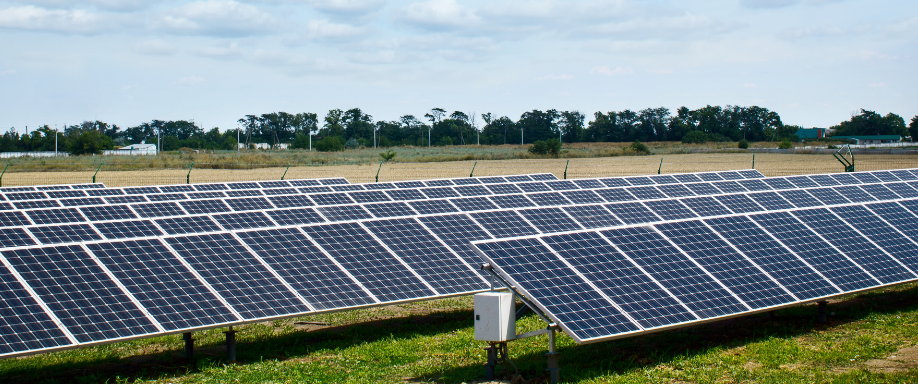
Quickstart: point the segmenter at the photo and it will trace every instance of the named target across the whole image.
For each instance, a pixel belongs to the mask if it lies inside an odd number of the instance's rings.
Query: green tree
[[[709,135],[703,132],[699,131],[691,131],[682,137],[682,143],[687,144],[702,144],[710,141]]]
[[[331,137],[326,137],[322,139],[315,143],[316,150],[325,152],[338,151],[342,151],[344,148],[344,141],[339,137],[333,136]]]
[[[340,109],[333,109],[328,112],[324,118],[325,122],[323,128],[319,131],[319,135],[326,137],[331,136],[344,137],[345,133],[343,123],[343,111]]]
[[[550,139],[546,140],[541,140],[535,142],[529,147],[528,152],[538,155],[551,155],[556,157],[560,155],[562,144],[560,140],[556,139]]]
[[[743,149],[748,149],[750,145],[750,143],[745,139],[738,141],[738,148]]]
[[[859,114],[853,116],[847,121],[842,122],[836,126],[830,127],[835,131],[833,136],[850,136],[873,135],[891,135],[908,136],[908,131],[903,118],[893,113],[889,113],[884,117],[874,111],[861,109]]]
[[[103,150],[112,149],[114,146],[113,140],[109,137],[104,135],[98,130],[89,130],[81,132],[74,131],[67,137],[67,151],[73,156],[89,154],[101,154]]]
[[[913,142],[917,140],[918,138],[918,115],[917,115],[912,118],[910,123],[909,126],[909,131],[911,138]]]

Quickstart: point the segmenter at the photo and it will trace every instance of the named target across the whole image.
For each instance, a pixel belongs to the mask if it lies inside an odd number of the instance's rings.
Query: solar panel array
[[[646,201],[616,212],[623,222],[572,231],[473,242],[478,252],[509,283],[525,295],[579,343],[595,342],[770,310],[876,288],[918,280],[918,170],[901,170],[756,180],[771,187],[786,182],[805,187],[780,191]]]
[[[825,189],[808,178],[764,178],[756,171],[728,172],[624,178],[534,181],[529,175],[489,178],[448,181],[406,182],[392,189],[362,190],[286,195],[311,204],[284,208],[267,207],[245,198],[188,199],[157,207],[144,203],[76,207],[81,216],[99,218],[133,212],[139,219],[117,219],[66,224],[107,239],[89,240],[53,240],[65,232],[58,226],[25,223],[0,229],[10,233],[3,237],[21,241],[0,251],[12,277],[11,286],[21,285],[24,292],[16,319],[35,318],[26,329],[53,329],[46,321],[57,324],[65,339],[49,337],[27,338],[30,345],[14,345],[1,353],[7,356],[322,312],[471,293],[486,289],[486,279],[476,272],[480,259],[469,245],[469,241],[606,226],[641,217],[647,220],[662,220],[650,208],[654,201],[639,202],[635,195],[642,194],[707,207],[730,208],[718,202],[728,190],[762,188],[758,181],[772,189],[769,193],[809,194],[807,190]],[[55,278],[73,285],[41,294],[41,287],[57,283],[30,277],[16,259],[34,254],[54,267]],[[79,308],[101,300],[113,302],[104,313],[87,316]],[[118,290],[84,292],[91,273],[93,286],[114,285]],[[4,332],[0,325],[0,340],[23,337],[21,332]],[[64,294],[84,300],[52,306]],[[98,332],[87,336],[69,327],[94,328]],[[102,274],[77,264],[89,260]],[[918,180],[908,171],[894,179]],[[208,212],[221,204],[229,211]],[[188,209],[199,209],[202,214],[189,214]],[[420,199],[398,201],[397,196]],[[11,328],[24,329],[15,320]],[[104,213],[83,211],[91,207]],[[145,217],[143,208],[155,213]],[[37,232],[51,240],[38,239]]]
[[[251,211],[224,213],[207,212],[214,205],[234,206],[235,199],[185,200],[159,211],[176,214],[148,220],[131,218],[131,214],[142,217],[149,203],[92,205],[54,210],[10,211],[21,214],[3,223],[0,256],[8,270],[3,281],[11,289],[3,304],[11,310],[2,318],[0,354],[8,356],[278,318],[328,311],[477,292],[486,288],[486,280],[475,271],[478,261],[467,244],[472,239],[495,238],[506,223],[514,223],[519,231],[532,231],[525,220],[514,218],[516,211],[498,208],[502,198],[516,195],[515,204],[574,204],[564,194],[589,192],[578,187],[653,183],[653,178],[559,181],[549,175],[535,175],[403,183],[401,189],[321,193],[292,195],[334,205],[269,210],[273,227],[246,231],[250,223],[267,222],[259,204],[238,206]],[[341,206],[339,198],[373,197],[366,192],[382,192],[391,201],[375,204],[379,197]],[[703,174],[709,178],[762,177],[758,172]],[[533,208],[524,213],[560,216],[558,210]],[[328,223],[348,214],[355,214],[360,220]],[[397,195],[425,199],[396,201]],[[190,215],[188,209],[199,209],[206,214]],[[509,189],[517,194],[493,195]],[[492,193],[488,197],[470,196],[479,193]],[[410,217],[378,219],[406,214]],[[507,212],[473,212],[485,209]],[[68,221],[65,225],[44,225]]]

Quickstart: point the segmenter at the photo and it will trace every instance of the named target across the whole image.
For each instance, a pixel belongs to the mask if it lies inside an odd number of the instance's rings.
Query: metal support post
[[[755,154],[753,154],[752,161],[752,169],[755,169]]]
[[[183,333],[183,337],[185,344],[185,357],[188,359],[193,359],[194,340],[191,332]]]
[[[473,167],[470,173],[470,176],[468,177],[473,177],[474,171],[477,165],[477,160],[473,165]]]
[[[659,166],[658,171],[658,175],[661,174],[663,162],[664,159],[661,157],[660,165]]]
[[[236,362],[236,348],[235,335],[236,331],[234,331],[231,326],[228,331],[224,332],[226,334],[227,356],[227,362]]]
[[[825,301],[821,301],[819,302],[818,303],[818,309],[817,322],[821,324],[826,322],[826,312],[827,302]]]
[[[548,333],[549,337],[549,351],[546,355],[547,361],[547,370],[549,373],[550,379],[550,383],[555,384],[560,382],[560,376],[558,360],[558,354],[555,347],[555,329],[551,328]]]
[[[379,175],[381,171],[381,166],[383,165],[383,161],[381,161],[379,166],[378,171],[375,178],[375,182],[379,182]]]
[[[490,344],[490,346],[484,349],[487,351],[487,363],[485,367],[485,380],[494,380],[495,371],[497,363],[497,348],[494,344]]]
[[[285,170],[284,174],[282,176],[281,180],[284,180],[287,173],[288,172],[291,165],[292,164],[288,164],[288,165]]]
[[[190,174],[193,168],[194,162],[192,162],[189,167],[189,170],[186,176],[186,184],[190,184]]]
[[[569,160],[570,162],[569,158],[566,163],[565,170],[564,169],[563,179],[567,179],[567,173],[569,165]]]
[[[4,168],[2,172],[0,172],[0,186],[2,186],[2,178],[6,171],[9,166],[10,166],[11,162],[8,162],[6,166]]]
[[[100,164],[96,171],[92,177],[92,183],[96,183],[96,176],[100,170],[104,163],[105,162],[100,162]]]

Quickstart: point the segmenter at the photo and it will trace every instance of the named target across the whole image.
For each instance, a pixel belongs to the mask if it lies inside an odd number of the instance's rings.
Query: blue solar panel
[[[94,228],[105,237],[109,239],[117,239],[143,237],[158,236],[164,234],[150,220],[130,220],[128,221],[107,222],[93,223]]]
[[[450,294],[482,290],[488,287],[476,271],[478,265],[470,266],[457,255],[451,251],[418,222],[414,219],[397,219],[365,222],[366,227],[411,268],[415,271],[437,291],[441,294]]]
[[[461,210],[467,212],[472,211],[476,211],[498,209],[498,207],[485,197],[469,197],[467,198],[458,198],[450,200],[450,202]]]
[[[365,290],[341,269],[331,258],[327,256],[296,228],[284,228],[259,231],[241,232],[237,235],[314,308],[321,310],[367,305],[376,303]]]
[[[405,202],[394,202],[392,203],[385,203],[367,204],[363,206],[374,216],[380,218],[415,215],[415,213]]]
[[[459,209],[454,206],[447,200],[423,200],[421,201],[413,201],[408,203],[414,210],[420,214],[431,214],[444,213],[459,212]]]
[[[342,223],[303,227],[303,229],[315,243],[321,247],[376,297],[382,301],[392,301],[416,299],[435,295],[419,278],[412,274],[391,254],[370,235],[366,230],[356,223]]]
[[[489,232],[497,237],[510,237],[535,234],[539,232],[525,221],[523,218],[513,211],[494,211],[490,212],[483,212],[471,213],[470,216]]]
[[[636,224],[660,221],[660,218],[651,211],[645,206],[640,203],[617,203],[615,204],[606,204],[605,207],[625,223],[628,224]]]
[[[3,310],[0,319],[0,355],[26,351],[70,345],[71,343],[64,333],[31,295],[7,268],[0,268],[0,293],[0,306]]]
[[[543,183],[539,182],[533,182],[531,183],[525,183],[517,185],[525,192],[531,193],[534,192],[539,192],[552,191],[549,187]]]
[[[714,196],[715,199],[736,213],[745,213],[762,211],[765,210],[746,195],[721,195],[719,196]]]
[[[166,242],[198,272],[210,285],[241,316],[246,319],[268,318],[278,316],[309,312],[309,308],[305,305],[290,291],[236,239],[231,234],[220,234],[167,238]]]
[[[858,186],[841,186],[839,187],[835,187],[834,190],[847,199],[853,202],[864,202],[875,201],[877,200]]]
[[[667,196],[675,198],[676,197],[695,196],[696,194],[683,185],[677,184],[673,184],[671,185],[663,185],[656,187],[661,191]]]
[[[360,205],[347,205],[345,206],[321,207],[317,208],[318,212],[324,216],[329,221],[342,221],[366,219],[374,217]]]
[[[837,286],[846,291],[852,291],[877,286],[881,284],[869,275],[800,222],[787,212],[759,214],[751,216],[754,221],[758,223],[769,233],[777,238],[789,249]]]
[[[736,182],[746,189],[750,191],[768,191],[773,189],[770,186],[761,180],[750,179],[748,180],[741,180]]]
[[[607,201],[595,193],[597,192],[589,190],[582,190],[580,191],[567,191],[560,193],[568,200],[574,204],[589,204],[602,203]]]
[[[602,197],[608,202],[627,201],[633,201],[638,199],[633,195],[623,188],[616,188],[614,189],[604,189],[596,190],[596,193]]]
[[[545,233],[558,232],[584,229],[580,225],[559,208],[538,208],[536,209],[524,209],[518,211],[527,221],[537,228],[540,232]]]
[[[915,243],[904,234],[865,207],[861,206],[843,206],[830,209],[847,223],[864,235],[885,251],[892,257],[900,262],[913,271],[918,270],[918,252],[915,252]]]
[[[220,227],[210,218],[206,216],[189,216],[187,217],[166,218],[154,220],[159,227],[163,229],[167,233],[172,235],[193,233],[212,232],[220,231]]]
[[[711,184],[707,183],[694,183],[684,185],[693,192],[698,195],[710,195],[721,194],[722,192]]]
[[[747,307],[695,264],[686,256],[664,239],[661,235],[646,227],[635,227],[602,231],[602,235],[609,239],[622,252],[691,310],[700,318],[708,318],[722,316],[745,311]]]
[[[114,339],[153,333],[158,331],[154,325],[135,304],[79,245],[23,249],[1,252],[41,299],[68,330],[80,343]],[[48,268],[48,263],[53,263],[54,268]]]
[[[531,239],[511,241],[504,247],[491,251],[486,243],[478,246],[487,253],[490,259],[500,264],[505,272],[513,276],[515,285],[542,306],[544,310],[559,322],[569,334],[581,341],[610,334],[636,332],[641,329],[614,307],[598,292],[593,289],[537,240]],[[565,289],[561,292],[546,284],[548,281],[563,282]],[[529,271],[540,271],[537,274]]]
[[[721,182],[710,183],[711,185],[722,191],[726,193],[737,193],[744,192],[748,191],[738,183],[734,181],[725,181]]]
[[[762,192],[758,193],[752,193],[747,196],[767,210],[779,210],[796,208],[791,203],[786,200],[780,195],[774,192]]]
[[[271,196],[267,198],[274,206],[279,208],[300,207],[306,207],[315,205],[307,196],[303,195],[290,195],[286,196]]]
[[[873,185],[863,185],[859,187],[861,189],[866,192],[876,200],[892,200],[897,199],[901,197],[886,186],[879,184],[875,184]],[[871,200],[862,200],[865,201],[873,201]]]
[[[87,244],[87,246],[150,314],[167,331],[191,328],[231,322],[240,320],[199,280],[157,239],[107,243]]]
[[[465,214],[457,214],[455,215],[449,215],[422,217],[418,218],[420,222],[445,243],[462,257],[471,265],[478,265],[482,262],[478,255],[472,250],[470,243],[472,241],[493,238],[482,227]]]
[[[698,319],[689,310],[612,246],[601,236],[594,232],[586,232],[544,237],[543,241],[613,302],[645,329],[681,323]]]
[[[746,217],[728,217],[704,220],[713,229],[777,281],[800,300],[806,300],[840,293],[840,290],[818,273],[810,266],[783,246],[754,222]]]
[[[540,206],[545,206],[568,205],[572,203],[560,194],[562,193],[554,192],[547,192],[545,193],[535,193],[527,195],[528,198],[535,203]]]
[[[806,191],[802,190],[789,190],[787,191],[782,191],[776,192],[781,196],[796,207],[800,208],[820,206],[824,204],[821,202]]]
[[[102,240],[102,237],[88,224],[72,224],[70,225],[48,226],[42,226],[32,227],[27,230],[42,244],[53,244]]]
[[[713,231],[700,221],[687,221],[674,223],[660,224],[654,226],[703,268],[750,307],[754,309],[779,305],[793,302],[797,299],[790,295],[769,276],[759,269]]]
[[[673,220],[697,217],[695,213],[679,201],[677,200],[660,200],[656,201],[647,201],[643,203],[658,216],[664,220]]]
[[[639,199],[642,200],[659,199],[663,199],[668,197],[661,192],[657,187],[649,186],[644,187],[634,187],[628,188],[628,191]]]
[[[355,201],[359,203],[378,202],[393,201],[390,197],[382,191],[368,191],[364,192],[355,192],[349,193],[349,196]]]
[[[570,215],[576,221],[585,228],[597,228],[613,226],[622,224],[622,222],[601,205],[578,205],[574,206],[563,207],[562,209]]]
[[[712,197],[700,197],[683,199],[680,201],[701,216],[715,216],[731,214],[733,213],[719,202]]]
[[[885,186],[898,195],[903,198],[914,198],[918,197],[918,190],[909,185],[905,183],[890,183]]]
[[[211,216],[223,227],[228,230],[233,230],[272,227],[277,225],[262,212],[241,212],[239,213],[231,213]]]
[[[537,205],[534,203],[525,196],[526,195],[499,195],[491,196],[490,200],[500,208],[509,208],[532,207]]]

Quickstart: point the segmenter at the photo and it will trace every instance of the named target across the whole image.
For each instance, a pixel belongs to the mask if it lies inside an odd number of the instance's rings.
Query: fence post
[[[101,168],[104,163],[104,161],[102,161],[96,171],[92,177],[92,183],[96,183],[96,176],[101,169]]]
[[[193,168],[194,162],[192,162],[189,167],[189,170],[186,176],[186,184],[190,184],[190,174]]]
[[[0,186],[2,186],[2,178],[5,173],[5,172],[11,163],[12,162],[8,162],[6,166],[4,168],[2,172],[1,174],[0,172]]]
[[[379,175],[381,171],[381,167],[384,161],[381,161],[379,166],[378,171],[375,178],[375,182],[378,182],[379,178]]]
[[[477,165],[477,160],[473,165],[472,172],[471,170],[470,175],[469,177],[473,177],[473,175],[475,168]]]
[[[662,167],[663,163],[663,158],[661,157],[660,165],[659,166],[658,171],[658,175],[661,174]]]
[[[284,180],[287,173],[288,172],[291,165],[289,163],[283,175],[282,176],[281,180],[283,181]]]
[[[565,170],[564,169],[563,179],[567,180],[567,174],[569,163],[570,160],[568,159],[566,163]]]
[[[752,169],[755,169],[755,154],[753,154],[752,161]]]

